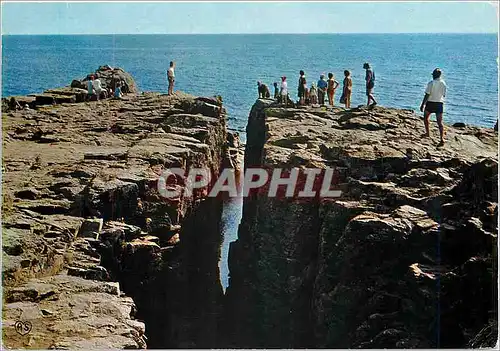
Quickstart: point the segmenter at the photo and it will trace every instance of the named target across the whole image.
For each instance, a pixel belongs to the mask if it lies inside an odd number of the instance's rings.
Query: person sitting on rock
[[[13,97],[11,97],[9,103],[9,110],[18,110],[22,109],[21,106],[17,100]]]
[[[273,83],[274,89],[274,99],[277,99],[275,100],[279,99],[279,97],[280,93],[279,95],[278,83],[276,82]]]
[[[90,76],[88,81],[87,82],[87,90],[88,88],[87,99],[90,100],[91,100],[93,95],[95,94],[93,80],[94,80],[94,76]]]
[[[107,98],[107,93],[106,89],[104,89],[100,80],[97,76],[93,81],[93,87],[97,96],[97,99],[104,98],[104,99]]]
[[[128,88],[128,86],[125,82],[124,80],[120,80],[120,82],[119,83],[121,88],[122,94],[125,94],[130,92]]]
[[[266,84],[262,83],[259,81],[257,82],[259,98],[270,98],[270,93],[269,89]]]
[[[114,92],[114,98],[117,99],[121,99],[123,95],[122,93],[120,84],[117,84]]]

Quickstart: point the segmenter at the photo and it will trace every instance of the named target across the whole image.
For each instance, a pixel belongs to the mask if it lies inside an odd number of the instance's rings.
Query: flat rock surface
[[[27,283],[8,290],[3,310],[4,343],[10,348],[49,349],[112,349],[143,348],[144,344],[143,338],[145,327],[143,323],[132,318],[135,308],[134,303],[130,297],[122,297],[117,283],[93,281],[66,275],[57,275],[40,279],[32,279]],[[31,330],[26,334],[18,333],[15,327],[16,321],[31,325]]]
[[[340,108],[314,108],[284,109],[279,107],[269,106],[266,111],[267,141],[265,147],[265,155],[266,163],[273,164],[292,162],[293,157],[316,160],[322,163],[335,158],[369,160],[381,158],[399,158],[437,160],[457,157],[465,162],[488,157],[496,158],[498,153],[497,149],[498,137],[494,130],[470,126],[459,128],[446,126],[445,147],[437,147],[439,136],[436,123],[431,121],[431,138],[423,138],[424,129],[423,120],[412,111],[380,107],[369,109],[364,107],[347,110]]]

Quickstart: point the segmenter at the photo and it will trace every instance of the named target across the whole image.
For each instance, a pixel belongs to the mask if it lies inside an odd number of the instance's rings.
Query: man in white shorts
[[[429,82],[426,89],[424,98],[420,107],[420,111],[424,112],[424,118],[425,134],[421,137],[430,137],[429,125],[430,121],[430,115],[434,112],[436,116],[440,134],[440,142],[437,146],[444,146],[444,128],[442,118],[443,120],[444,103],[446,95],[446,91],[447,87],[445,82],[441,78],[442,71],[437,67],[432,74],[433,80]]]

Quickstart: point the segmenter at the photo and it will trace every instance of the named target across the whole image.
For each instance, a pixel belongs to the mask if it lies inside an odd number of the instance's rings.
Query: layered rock
[[[105,88],[110,88],[114,91],[117,83],[120,83],[121,88],[123,93],[138,93],[138,89],[135,82],[133,78],[130,74],[119,67],[112,67],[108,65],[99,67],[95,72],[89,74],[81,80],[75,79],[71,82],[71,88],[83,89],[87,92],[87,82],[90,78],[92,76],[101,80],[102,86]]]
[[[133,318],[136,308],[132,298],[124,296],[120,291],[117,283],[91,281],[82,278],[66,275],[57,275],[49,277],[33,279],[25,284],[7,289],[6,303],[4,307],[3,322],[5,344],[10,348],[51,349],[110,349],[114,348],[125,349],[145,348],[145,324]],[[29,323],[25,335],[19,334],[16,328],[16,322]]]
[[[230,149],[224,109],[220,102],[176,92],[172,97],[156,93],[128,94],[121,100],[104,100],[93,102],[59,104],[3,113],[3,240],[4,322],[4,342],[7,347],[58,348],[73,347],[140,348],[151,347],[213,346],[222,292],[218,275],[221,200],[197,192],[194,197],[183,196],[173,202],[160,197],[157,186],[159,176],[165,168],[179,167],[188,171],[193,167],[205,167],[218,174]],[[16,320],[32,323],[33,331],[21,337],[14,331]],[[50,298],[38,289],[54,291]],[[129,85],[132,92],[135,88],[135,83]]]
[[[258,100],[253,106],[248,122],[245,168],[336,168],[342,196],[338,199],[313,199],[271,198],[264,192],[256,192],[244,200],[243,217],[237,241],[230,246],[230,284],[227,291],[226,322],[230,347],[323,348],[367,348],[466,347],[482,329],[496,324],[497,234],[497,133],[491,130],[469,126],[446,127],[446,145],[437,148],[437,129],[432,131],[434,139],[422,138],[423,122],[413,111],[376,107],[372,109],[312,108],[284,109],[267,100]]]

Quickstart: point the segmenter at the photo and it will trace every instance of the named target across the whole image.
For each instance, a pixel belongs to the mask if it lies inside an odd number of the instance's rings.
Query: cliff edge
[[[423,138],[423,121],[413,111],[379,107],[372,108],[283,108],[268,100],[257,100],[248,118],[245,168],[335,168],[339,174],[338,187],[343,192],[339,199],[313,199],[269,198],[266,193],[257,192],[244,200],[243,217],[237,241],[230,245],[230,283],[227,293],[226,319],[232,346],[245,347],[316,348],[421,348],[478,346],[477,335],[484,329],[497,325],[497,208],[498,136],[494,130],[462,125],[446,126],[446,145],[438,148],[437,127],[431,130],[433,138]],[[494,336],[482,345],[493,347],[496,340],[496,331]]]
[[[157,348],[210,345],[210,328],[216,328],[217,302],[222,294],[218,273],[221,203],[216,199],[205,199],[203,194],[167,201],[158,193],[158,179],[164,169],[178,166],[187,172],[193,167],[205,167],[217,175],[229,152],[225,110],[219,102],[209,98],[199,98],[180,92],[168,96],[157,93],[135,93],[135,84],[129,75],[120,70],[130,92],[120,100],[114,99],[86,102],[74,95],[62,95],[62,91],[80,93],[77,87],[56,89],[57,93],[16,99],[32,107],[12,110],[3,104],[3,205],[2,209],[3,261],[3,343],[5,347],[41,349],[56,348],[107,348],[120,349],[153,347]],[[206,317],[195,320],[201,311],[206,311]]]

